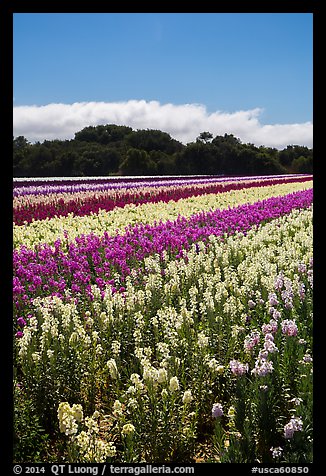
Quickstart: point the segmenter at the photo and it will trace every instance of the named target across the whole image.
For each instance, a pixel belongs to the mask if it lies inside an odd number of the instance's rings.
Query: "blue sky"
[[[32,118],[35,111],[42,112],[40,106],[55,104],[94,103],[95,119],[89,111],[83,120],[114,122],[128,120],[131,126],[139,126],[140,104],[155,102],[156,111],[147,110],[144,128],[151,128],[151,116],[160,114],[161,106],[169,104],[174,106],[201,105],[201,116],[212,119],[212,114],[226,114],[228,119],[243,111],[254,111],[247,114],[245,121],[258,122],[260,127],[275,125],[312,124],[313,90],[312,78],[313,68],[313,15],[309,13],[133,13],[90,13],[50,14],[15,13],[14,19],[14,110],[20,113],[29,110]],[[110,103],[129,103],[128,114],[112,115]],[[107,103],[109,110],[100,113],[97,106],[101,103]],[[169,121],[162,110],[162,125],[167,129]],[[21,127],[23,120],[14,114],[14,125]],[[48,138],[52,138],[60,132],[48,129]],[[241,133],[241,126],[237,123],[235,132]],[[138,119],[131,117],[134,109]],[[220,132],[221,120],[215,131]],[[39,115],[39,120],[44,121],[46,117]]]

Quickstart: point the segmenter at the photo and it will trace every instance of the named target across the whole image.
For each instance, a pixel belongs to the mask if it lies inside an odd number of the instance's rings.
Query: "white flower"
[[[192,395],[191,390],[186,390],[183,395],[182,400],[184,404],[189,404],[193,399]]]
[[[161,393],[161,396],[163,400],[166,400],[168,396],[168,393],[166,389],[164,387]]]
[[[116,399],[113,405],[113,415],[117,417],[118,416],[122,415],[122,405],[120,401]]]
[[[99,431],[99,427],[96,421],[91,417],[86,417],[85,422],[86,427],[87,426],[89,434],[90,433],[98,433]]]
[[[275,458],[282,456],[283,449],[280,447],[271,447],[270,450],[272,453],[272,457]]]
[[[119,378],[119,373],[117,367],[117,365],[115,359],[111,359],[107,362],[107,366],[109,370],[110,376],[112,379],[116,379]]]
[[[163,383],[167,381],[167,372],[165,368],[160,368],[158,371],[157,377],[157,381],[160,383]]]
[[[231,406],[230,407],[228,411],[228,417],[232,419],[235,418],[236,412],[235,407]]]
[[[73,404],[72,408],[71,409],[72,414],[76,421],[81,422],[83,419],[83,412],[82,405],[78,404]]]
[[[209,342],[209,338],[206,336],[204,332],[202,332],[198,334],[198,345],[200,348],[207,347]]]
[[[152,366],[146,363],[145,367],[144,365],[143,376],[143,380],[155,383],[157,381],[158,377],[158,371]]]
[[[179,382],[177,377],[175,376],[171,378],[169,384],[169,389],[171,392],[175,392],[175,391],[179,390]]]
[[[111,344],[112,353],[116,356],[119,355],[120,352],[120,348],[121,346],[120,342],[115,340],[115,342],[114,340]]]
[[[224,366],[218,363],[218,362],[214,357],[207,362],[207,364],[211,371],[218,374],[222,374],[224,370]]]
[[[78,429],[75,416],[75,412],[78,417],[80,417],[80,411],[79,406],[73,410],[70,406],[68,402],[61,402],[59,405],[57,415],[58,415],[60,432],[64,433],[67,435],[73,435],[77,433]]]
[[[32,354],[32,358],[34,362],[39,362],[41,360],[41,356],[39,352],[35,352]]]

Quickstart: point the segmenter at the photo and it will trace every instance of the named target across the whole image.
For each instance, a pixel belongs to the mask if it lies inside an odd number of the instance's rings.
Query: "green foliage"
[[[44,455],[47,451],[49,444],[49,438],[42,426],[33,401],[27,397],[22,389],[15,383],[14,386],[14,419],[13,423],[14,431],[14,440],[13,444],[14,458],[14,462],[40,462],[44,459]]]
[[[199,141],[206,143],[213,139],[213,135],[210,132],[204,131],[205,132],[201,132],[197,139],[197,143]]]
[[[86,127],[80,131],[75,133],[75,140],[80,141],[92,143],[97,142],[95,143],[107,144],[123,140],[126,136],[132,132],[132,128],[125,126],[119,126],[112,124],[114,125],[108,125],[90,126]]]
[[[156,165],[154,161],[150,159],[149,155],[145,150],[141,150],[133,148],[131,148],[127,151],[126,158],[121,165],[120,169],[124,175],[133,175],[152,174],[155,170]]]

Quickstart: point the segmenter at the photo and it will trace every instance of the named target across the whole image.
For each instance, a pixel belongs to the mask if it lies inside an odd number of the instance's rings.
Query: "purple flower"
[[[27,324],[23,317],[20,317],[17,319],[17,323],[19,327],[23,328]]]
[[[22,331],[17,331],[15,335],[16,338],[22,338],[24,334],[23,333]]]
[[[278,352],[278,349],[274,343],[274,338],[272,334],[267,334],[265,335],[264,350],[270,353]]]
[[[277,458],[282,456],[283,449],[280,447],[271,447],[270,450],[272,454],[273,459],[274,458]]]
[[[214,403],[212,409],[212,417],[214,418],[218,418],[222,416],[224,414],[222,406],[220,403]]]
[[[299,263],[297,268],[299,273],[303,274],[306,273],[307,269],[306,264],[304,263]]]
[[[300,417],[291,417],[290,421],[284,426],[284,437],[287,439],[291,439],[296,431],[302,431],[303,427],[303,423]]]
[[[310,354],[306,353],[303,357],[303,362],[306,363],[311,363],[313,360]]]
[[[281,315],[280,311],[279,311],[275,309],[273,312],[273,318],[276,322],[281,316]]]
[[[251,316],[247,315],[246,314],[246,318],[245,322],[246,324],[250,324],[251,320],[252,320]]]
[[[270,293],[269,296],[269,303],[271,306],[275,306],[279,303],[277,297],[275,293]]]
[[[292,302],[293,295],[287,290],[283,290],[285,291],[282,291],[281,295],[284,302],[284,305],[286,309],[292,309],[293,307],[293,300]]]
[[[280,291],[282,289],[284,281],[283,283],[283,272],[281,272],[277,277],[274,282],[274,286],[277,291]]]
[[[14,302],[21,306],[29,303],[37,295],[62,295],[66,287],[92,298],[90,286],[96,282],[101,291],[108,285],[112,285],[112,292],[121,292],[131,271],[135,271],[141,283],[144,275],[143,263],[146,257],[156,253],[163,257],[165,252],[170,256],[182,255],[182,251],[186,252],[199,241],[205,243],[212,234],[221,237],[235,233],[240,228],[242,233],[263,222],[289,213],[294,209],[308,207],[313,202],[312,190],[306,190],[279,197],[274,197],[251,204],[240,205],[233,208],[199,213],[187,218],[180,216],[174,221],[169,221],[165,223],[128,225],[123,235],[109,236],[106,232],[100,237],[93,234],[80,236],[73,241],[63,243],[57,241],[55,247],[45,244],[40,245],[31,250],[23,246],[15,250],[13,255],[14,281]],[[283,286],[286,279],[279,275],[286,300],[285,306],[291,306],[293,293],[289,286]],[[119,275],[119,284],[112,282],[112,276]],[[255,306],[254,301],[250,300],[248,306]]]
[[[242,177],[246,180],[241,180],[237,177],[185,178],[172,179],[152,178],[152,180],[144,179],[109,179],[97,179],[95,182],[89,179],[65,182],[48,182],[40,181],[31,184],[26,182],[23,186],[15,184],[13,192],[14,198],[14,222],[22,225],[25,221],[30,222],[34,219],[50,218],[54,216],[67,216],[68,212],[76,216],[80,216],[97,213],[100,208],[109,211],[117,207],[123,207],[130,203],[151,203],[175,201],[192,196],[196,196],[208,193],[217,193],[246,188],[279,183],[300,182],[311,180],[311,175],[297,177],[286,176],[263,177]],[[24,201],[25,195],[36,195],[47,196],[46,202],[40,200],[36,203],[29,203],[28,197]],[[81,203],[77,196],[81,192],[87,192],[85,200]],[[241,228],[242,222],[240,218],[236,228]],[[15,197],[22,197],[19,202],[15,204]],[[62,192],[66,194],[66,200],[61,199]]]
[[[300,283],[298,289],[298,293],[300,297],[300,300],[303,301],[305,297],[305,287],[304,283]]]
[[[265,376],[273,371],[273,366],[272,362],[265,360],[258,359],[255,363],[255,366],[251,373],[257,376],[261,377]]]

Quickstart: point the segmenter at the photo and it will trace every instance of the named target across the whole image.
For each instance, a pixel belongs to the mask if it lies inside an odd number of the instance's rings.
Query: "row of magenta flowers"
[[[209,236],[213,235],[221,237],[239,232],[245,233],[253,227],[289,213],[295,209],[309,208],[313,201],[313,190],[309,189],[282,196],[274,197],[251,204],[246,204],[227,209],[199,213],[188,218],[180,216],[177,220],[151,225],[139,224],[127,227],[123,235],[110,236],[106,232],[100,237],[93,234],[80,236],[71,242],[56,241],[53,248],[46,244],[39,245],[33,250],[23,246],[13,252],[14,282],[13,291],[14,303],[17,308],[27,305],[35,296],[55,295],[63,298],[65,289],[69,287],[74,293],[85,293],[91,297],[91,284],[97,284],[102,290],[108,284],[112,286],[113,292],[123,292],[126,277],[133,273],[138,274],[141,283],[142,264],[145,257],[156,254],[162,257],[166,254],[177,259],[182,257],[184,252],[190,249],[191,245],[200,241],[207,242]]]
[[[294,176],[257,177],[249,178],[210,179],[195,181],[181,181],[177,184],[173,181],[154,184],[150,182],[144,183],[141,188],[137,186],[129,187],[110,187],[109,183],[96,186],[92,185],[88,188],[75,186],[71,191],[62,188],[54,193],[34,194],[24,194],[14,197],[13,210],[13,220],[16,225],[21,225],[37,220],[49,219],[58,216],[66,216],[70,214],[77,216],[83,216],[96,213],[100,210],[110,211],[117,207],[124,207],[129,204],[138,204],[176,201],[205,194],[213,194],[248,188],[295,182],[298,183],[312,180],[310,175]]]

